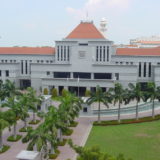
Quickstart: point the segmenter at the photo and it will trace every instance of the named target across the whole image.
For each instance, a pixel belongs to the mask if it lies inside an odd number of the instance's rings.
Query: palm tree
[[[16,95],[20,95],[21,94],[16,88],[14,82],[9,81],[11,80],[6,80],[4,84],[5,95],[8,97],[15,96]]]
[[[152,118],[155,118],[155,106],[154,102],[155,104],[155,99],[156,99],[160,100],[160,87],[156,87],[155,83],[153,82],[148,82],[147,85],[147,92],[146,90],[145,95],[149,95],[146,97],[150,98],[150,99],[152,102]]]
[[[123,103],[126,93],[125,95],[125,91],[120,83],[115,83],[115,87],[114,88],[110,88],[109,91],[112,92],[113,95],[112,96],[114,100],[114,104],[116,104],[118,101],[118,121],[120,124],[120,114],[121,104]]]
[[[27,149],[29,150],[33,150],[35,146],[35,150],[40,151],[44,145],[47,146],[48,146],[48,142],[50,143],[52,147],[51,149],[51,153],[54,153],[54,146],[56,146],[56,140],[55,136],[56,132],[54,132],[54,134],[48,131],[48,126],[45,125],[45,123],[43,123],[34,130],[30,129],[27,134],[22,140],[23,143],[29,142]]]
[[[35,115],[37,111],[37,105],[41,102],[41,98],[43,97],[40,97],[36,96],[36,92],[33,88],[29,87],[27,89],[28,93],[27,93],[29,100],[30,98],[29,105],[28,103],[29,109],[31,109],[33,112],[33,122],[36,122],[36,118],[34,117],[37,115]]]
[[[5,112],[1,112],[0,110],[0,151],[2,151],[3,147],[3,137],[2,139],[3,134],[3,130],[7,127],[9,127],[9,125],[8,120],[7,122],[4,118],[5,116]]]
[[[101,90],[103,89],[99,86],[96,87],[96,92],[95,93],[91,93],[91,97],[87,100],[87,103],[90,105],[95,102],[98,102],[98,122],[100,123],[101,120],[100,119],[101,105],[102,102],[105,106],[107,106],[108,109],[109,107],[108,103],[111,103],[111,97],[108,91],[107,93],[106,93]]]
[[[130,89],[129,99],[130,98],[132,100],[136,100],[136,119],[137,121],[139,117],[138,116],[138,105],[141,99],[142,97],[143,99],[143,92],[141,91],[141,87],[140,83],[136,83],[135,85],[131,83],[128,84],[130,85],[128,85]]]
[[[20,96],[19,100],[18,98],[19,104],[21,107],[21,113],[20,117],[23,122],[24,120],[24,127],[22,128],[27,129],[27,119],[29,116],[28,110],[29,108],[29,102],[30,100],[26,93],[25,93],[21,96]]]
[[[9,117],[13,119],[11,120],[13,124],[13,135],[16,140],[17,135],[16,131],[17,121],[21,116],[22,111],[22,107],[21,107],[19,102],[14,98],[16,97],[9,97],[6,102],[2,104],[3,107],[7,107],[11,109],[10,110],[14,113],[12,117]]]

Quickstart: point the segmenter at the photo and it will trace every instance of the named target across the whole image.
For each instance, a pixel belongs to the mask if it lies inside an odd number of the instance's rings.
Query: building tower
[[[100,22],[100,29],[101,33],[105,36],[103,37],[106,37],[106,32],[107,30],[106,25],[107,27],[107,22],[106,18],[102,18]]]

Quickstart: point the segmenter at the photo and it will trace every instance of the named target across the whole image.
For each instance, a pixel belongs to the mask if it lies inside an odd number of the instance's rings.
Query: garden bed
[[[16,138],[12,135],[8,137],[7,140],[7,141],[12,142],[16,142],[22,138],[22,135],[16,135]]]
[[[102,121],[100,122],[96,121],[92,124],[95,126],[103,126],[114,125],[127,124],[138,123],[149,122],[157,120],[160,120],[160,115],[156,115],[155,118],[149,117],[145,117],[137,119],[139,120],[133,119],[129,119],[121,120],[119,124],[118,120],[106,121]]]

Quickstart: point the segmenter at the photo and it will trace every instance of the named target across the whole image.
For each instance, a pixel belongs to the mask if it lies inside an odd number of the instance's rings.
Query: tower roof
[[[92,22],[81,22],[66,38],[67,39],[105,39],[105,38],[95,26]]]

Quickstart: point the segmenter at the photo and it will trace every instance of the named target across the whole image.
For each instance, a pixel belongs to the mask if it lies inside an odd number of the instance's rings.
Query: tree
[[[55,88],[53,88],[51,92],[52,93],[52,97],[57,97],[58,96],[57,89]]]
[[[3,134],[3,130],[7,127],[9,127],[9,125],[8,121],[4,119],[5,115],[5,112],[1,112],[0,110],[0,151],[2,151],[3,147],[3,137],[2,139]]]
[[[33,88],[29,87],[27,89],[27,95],[29,99],[30,99],[28,105],[30,110],[31,109],[33,112],[33,122],[36,122],[35,115],[36,117],[35,113],[36,115],[37,109],[37,105],[41,103],[42,97],[40,96],[36,96],[36,92]]]
[[[34,130],[32,129],[29,130],[27,134],[22,140],[23,143],[25,143],[29,142],[27,149],[30,150],[34,150],[34,149],[38,151],[40,151],[44,145],[47,146],[48,146],[48,143],[50,143],[52,147],[53,147],[55,143],[56,145],[56,136],[52,133],[54,132],[50,133],[48,130],[48,126],[44,123],[43,123]],[[54,153],[54,149],[55,148],[51,148],[51,153]]]
[[[8,97],[19,95],[21,95],[21,94],[16,88],[14,82],[9,81],[11,80],[6,80],[4,84],[5,95]]]
[[[67,90],[63,88],[62,93],[62,97],[66,97],[68,93],[68,91]]]
[[[17,135],[16,130],[17,132],[16,128],[17,124],[17,120],[21,117],[22,109],[19,102],[18,102],[14,96],[10,97],[9,97],[5,103],[4,102],[2,106],[5,107],[11,108],[10,109],[14,114],[13,113],[11,118],[10,116],[10,121],[12,122],[13,126],[13,135],[15,140],[17,137]]]
[[[125,92],[121,84],[119,83],[115,83],[115,87],[114,88],[110,88],[109,91],[112,92],[112,96],[114,100],[114,104],[118,103],[118,121],[120,124],[120,114],[121,104],[123,103]]]
[[[128,84],[130,85],[128,85],[130,89],[129,98],[129,99],[134,100],[136,100],[136,119],[137,121],[139,117],[138,116],[138,104],[140,101],[142,97],[143,99],[143,92],[141,91],[141,87],[140,83],[136,83],[135,85],[131,83]]]
[[[147,85],[147,91],[145,92],[146,100],[149,99],[151,100],[152,104],[152,118],[155,118],[155,105],[154,102],[155,104],[155,99],[158,99],[160,102],[160,87],[156,87],[156,86],[154,82],[148,82]]]
[[[46,95],[48,95],[48,89],[46,88],[44,88],[43,94]]]
[[[85,97],[90,97],[91,93],[91,91],[90,90],[86,90],[85,93]]]
[[[71,139],[68,142],[69,146],[78,154],[77,159],[78,160],[125,160],[124,156],[121,154],[120,154],[116,157],[112,156],[105,152],[102,152],[98,146],[94,146],[90,148],[83,147],[79,146],[73,144],[73,143]]]
[[[108,103],[111,103],[111,99],[112,100],[109,92],[106,92],[106,93],[101,90],[103,89],[99,86],[96,87],[96,92],[95,93],[91,93],[91,97],[87,100],[87,103],[90,105],[95,102],[98,102],[98,122],[102,121],[100,119],[101,105],[102,102],[105,106],[107,106],[108,109],[109,107]]]
[[[25,93],[21,96],[20,97],[18,100],[20,104],[21,108],[21,113],[20,117],[23,122],[24,120],[24,129],[27,129],[27,118],[29,117],[28,108],[29,110],[29,105],[28,105],[30,101],[30,100],[27,94]]]

